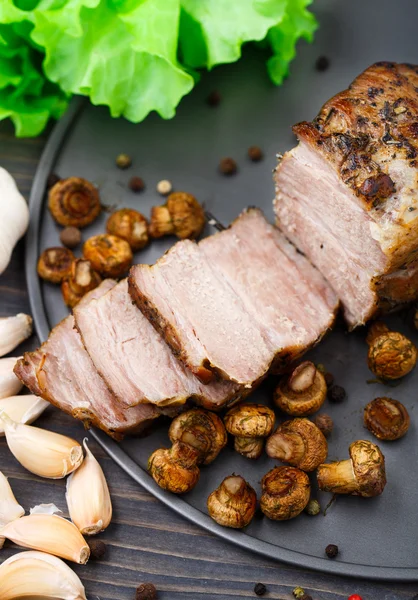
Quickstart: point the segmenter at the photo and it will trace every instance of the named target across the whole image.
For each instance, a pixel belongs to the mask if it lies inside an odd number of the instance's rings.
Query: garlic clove
[[[29,210],[26,201],[19,191],[15,181],[11,174],[5,169],[0,166],[0,223],[2,223],[2,227],[0,239],[0,274],[6,269],[9,263],[13,249],[19,239],[23,236],[27,229],[29,222]]]
[[[32,423],[40,416],[49,405],[50,403],[34,395],[20,395],[18,396],[11,396],[0,400],[0,412],[3,410],[10,418],[19,423],[28,424]],[[5,435],[3,423],[0,419],[0,437]]]
[[[4,526],[13,521],[22,517],[25,513],[24,509],[19,505],[14,495],[10,485],[7,479],[0,470],[0,533]],[[0,549],[2,548],[5,538],[0,534]]]
[[[23,385],[13,372],[14,367],[19,357],[10,357],[6,358],[0,358],[0,399],[12,396],[18,393],[22,389]]]
[[[30,514],[7,524],[2,530],[2,535],[6,538],[21,546],[32,549],[41,551],[81,564],[85,564],[90,556],[90,550],[85,540],[75,525],[68,520],[56,515],[46,514]]]
[[[32,319],[28,314],[21,313],[10,317],[0,318],[0,357],[12,351],[20,344],[32,334]]]
[[[87,445],[87,438],[83,442],[86,454],[82,465],[67,479],[67,486],[66,499],[71,519],[82,533],[86,535],[94,535],[107,528],[111,521],[112,515],[112,505],[108,486],[104,474],[100,465],[90,450]]]
[[[44,514],[53,515],[57,513],[61,513],[62,512],[55,504],[51,503],[47,504],[41,504],[34,507],[30,509],[30,515],[37,514]]]
[[[85,590],[78,576],[60,559],[51,555],[35,551],[26,551],[13,555],[0,565],[0,587],[2,600],[16,600],[32,598],[36,589],[36,599],[41,600],[86,600]]]
[[[63,478],[80,466],[83,460],[83,451],[81,445],[75,440],[66,436],[28,425],[22,424],[12,420],[4,411],[0,411],[0,421],[3,425],[9,449],[18,461],[29,471],[42,477],[54,479]]]

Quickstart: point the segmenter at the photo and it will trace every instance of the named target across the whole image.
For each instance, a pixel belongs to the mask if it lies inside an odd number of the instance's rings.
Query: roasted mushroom
[[[196,408],[181,414],[174,419],[171,424],[169,430],[169,435],[171,442],[180,441],[193,447],[199,454],[198,464],[210,464],[218,455],[227,442],[227,434],[223,422],[216,414],[202,409]]]
[[[194,239],[198,237],[202,231],[205,223],[205,219],[204,210],[195,197],[190,194],[183,192],[173,192],[168,197],[165,205],[152,207],[149,230],[150,237],[159,238],[168,235],[175,235],[181,239]]]
[[[324,375],[315,367],[314,363],[308,361],[304,361],[293,370],[291,374],[282,380],[277,387],[274,394],[274,403],[286,413],[293,416],[306,416],[312,414],[320,409],[325,400],[327,392],[327,387]]]
[[[235,437],[234,444],[235,450],[245,457],[253,459],[259,458],[263,451],[265,438],[269,435],[273,429],[275,421],[275,415],[273,411],[264,405],[256,404],[244,404],[235,407],[228,411],[224,419],[226,430]]]
[[[106,229],[107,233],[117,236],[127,241],[133,251],[137,251],[145,247],[149,243],[148,230],[148,224],[146,218],[138,211],[131,209],[121,209],[111,214],[107,222]]]
[[[283,466],[274,468],[263,477],[261,482],[262,488],[262,495],[260,501],[260,507],[263,513],[269,518],[273,520],[286,520],[291,519],[297,516],[304,510],[308,503],[310,498],[310,482],[308,476],[303,471],[292,467]]]
[[[183,494],[193,489],[199,480],[200,472],[197,465],[200,453],[191,446],[180,442],[175,442],[171,449],[162,448],[153,452],[148,461],[148,471],[159,486],[164,489],[176,494]]]
[[[304,471],[313,471],[327,458],[328,448],[327,442],[323,434],[317,426],[306,418],[297,418],[285,422],[279,426],[274,434],[267,439],[266,448],[267,453],[271,458],[275,458],[298,468]]]
[[[328,414],[320,413],[313,418],[312,421],[320,430],[326,438],[331,434],[334,426],[332,418]]]
[[[133,257],[131,249],[128,242],[114,235],[106,234],[102,234],[91,237],[84,243],[83,250],[83,256],[91,262],[93,269],[106,277],[121,277],[129,268],[132,263]]]
[[[240,476],[234,474],[225,478],[217,489],[209,495],[207,505],[210,516],[219,524],[223,526],[238,529],[245,527],[250,523],[255,513],[257,500],[256,493],[252,487]]]
[[[366,340],[369,346],[368,357],[368,365],[370,370],[378,377],[384,380],[392,380],[400,378],[406,375],[415,367],[417,360],[417,349],[413,342],[399,332],[390,331],[384,323],[378,322],[373,322],[369,329]]]
[[[386,484],[385,464],[384,457],[378,446],[369,441],[363,440],[359,440],[352,443],[349,448],[350,459],[327,464],[321,464],[318,468],[317,474],[318,484],[320,490],[338,494],[345,494],[358,495],[364,497],[371,497],[376,496],[382,493]]]
[[[82,228],[92,223],[101,212],[101,207],[98,189],[92,184],[83,178],[71,177],[59,181],[49,190],[49,209],[54,219],[62,226],[73,226]]]
[[[84,295],[99,285],[101,281],[100,275],[92,269],[90,262],[88,260],[78,259],[73,262],[71,272],[68,278],[62,282],[61,289],[64,301],[66,305],[72,308],[79,302]]]
[[[378,438],[384,440],[395,440],[404,436],[409,429],[410,419],[408,412],[404,405],[399,401],[386,397],[379,397],[370,402],[364,409],[364,423],[367,429],[373,433]]]
[[[43,251],[38,261],[37,268],[38,275],[43,279],[49,282],[57,284],[61,283],[64,279],[70,275],[73,262],[74,262],[75,258],[74,254],[69,249],[62,247],[52,247]]]

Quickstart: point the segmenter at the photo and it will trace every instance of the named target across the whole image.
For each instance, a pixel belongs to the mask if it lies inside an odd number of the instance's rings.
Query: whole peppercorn
[[[261,583],[257,583],[254,588],[254,591],[257,596],[262,596],[266,594],[267,590],[266,586],[265,585]]]
[[[122,169],[126,169],[130,167],[132,163],[132,160],[130,156],[124,153],[122,153],[117,156],[116,160],[116,164],[118,168]]]
[[[101,540],[93,539],[87,542],[90,549],[91,554],[91,558],[96,559],[101,559],[105,554],[107,549],[105,544]]]
[[[61,179],[58,175],[54,173],[50,173],[47,178],[46,186],[47,190],[51,189],[57,182],[61,180]]]
[[[263,153],[260,147],[256,146],[251,146],[248,150],[248,156],[252,162],[257,162],[263,159]]]
[[[301,587],[297,586],[299,587],[294,588],[292,592],[293,596],[298,600],[300,600],[305,594],[305,590]]]
[[[311,499],[305,509],[305,512],[311,516],[315,516],[321,512],[321,510],[320,503],[315,499]]]
[[[216,90],[213,90],[207,97],[207,104],[212,107],[214,107],[218,106],[221,101],[222,98],[220,92]]]
[[[157,591],[155,587],[152,583],[144,583],[137,587],[135,600],[156,600],[158,596]]]
[[[316,61],[315,66],[316,70],[322,72],[328,69],[330,65],[330,60],[325,56],[320,56]]]
[[[157,184],[157,188],[156,188],[158,193],[164,196],[170,194],[172,190],[172,185],[170,181],[168,180],[162,180]]]
[[[60,234],[60,240],[63,245],[68,248],[72,249],[79,245],[81,241],[81,231],[77,227],[69,226],[63,229]]]
[[[330,544],[326,547],[325,552],[328,557],[329,558],[333,559],[334,558],[338,555],[339,551],[338,546],[333,544]]]
[[[137,176],[133,176],[129,181],[128,186],[133,192],[139,192],[144,190],[145,186],[145,184],[142,178]]]
[[[333,420],[329,415],[325,414],[319,414],[312,419],[312,420],[315,425],[319,428],[325,437],[329,437],[332,432],[333,428]]]
[[[334,376],[330,373],[328,372],[324,375],[327,386],[330,387],[334,384]]]
[[[344,388],[338,385],[332,385],[328,390],[327,395],[330,402],[336,403],[340,403],[344,401],[346,397],[346,393]]]
[[[227,157],[228,158],[224,158],[220,161],[219,168],[220,172],[225,175],[229,176],[235,174],[237,170],[237,164],[235,160],[231,158]]]

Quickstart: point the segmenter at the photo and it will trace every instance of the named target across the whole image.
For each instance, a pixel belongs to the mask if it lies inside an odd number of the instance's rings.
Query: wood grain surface
[[[399,600],[412,599],[418,591],[418,585],[397,583],[386,584],[335,577],[292,567],[251,554],[217,538],[178,516],[134,483],[91,439],[91,448],[100,461],[108,480],[113,501],[114,517],[111,526],[100,536],[107,546],[107,553],[101,561],[91,561],[85,566],[75,566],[76,571],[85,584],[88,600],[127,600],[135,598],[135,589],[141,582],[150,581],[158,588],[158,598],[162,600],[205,600],[212,599],[233,600],[256,597],[253,590],[255,583],[262,582],[269,588],[265,598],[291,600],[294,586],[302,586],[314,600],[344,600],[356,592],[365,600]],[[9,479],[18,500],[27,511],[36,504],[54,502],[67,517],[64,480],[44,480],[25,471],[17,462],[8,450],[5,438],[0,438],[0,468]],[[9,123],[1,123],[0,128],[0,165],[8,169],[14,176],[22,193],[28,198],[32,180],[46,138],[17,140]],[[24,243],[20,242],[15,251],[9,268],[0,278],[0,316],[12,315],[18,312],[30,312],[24,273]],[[37,422],[40,426],[69,435],[81,441],[85,434],[82,425],[51,406]],[[16,552],[18,548],[8,541],[0,555],[0,562]],[[13,354],[37,347],[37,340],[34,336]],[[324,548],[332,539],[323,539]]]

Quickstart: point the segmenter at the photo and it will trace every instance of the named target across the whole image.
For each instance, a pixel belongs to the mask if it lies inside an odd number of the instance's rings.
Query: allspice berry
[[[248,156],[252,162],[257,162],[263,159],[263,153],[260,147],[258,146],[251,146],[248,150]]]
[[[100,540],[96,539],[92,539],[88,541],[88,545],[90,549],[90,553],[91,558],[96,559],[101,559],[105,554],[107,549],[105,543]]]
[[[218,106],[221,101],[221,95],[219,91],[215,90],[208,95],[207,99],[207,103],[209,106],[214,107]]]
[[[219,169],[222,174],[229,176],[235,174],[237,171],[237,164],[235,160],[229,157],[226,157],[221,160],[219,165]]]
[[[338,555],[339,551],[338,546],[334,544],[330,544],[326,547],[325,552],[329,559],[330,558],[334,558]]]
[[[143,191],[145,188],[145,184],[142,178],[137,176],[133,176],[130,180],[128,186],[133,192],[137,193]]]
[[[135,600],[155,600],[158,598],[157,591],[155,587],[152,583],[143,583],[137,588],[136,593]]]
[[[319,428],[325,437],[329,437],[332,432],[333,428],[333,420],[328,414],[322,413],[315,416],[312,420],[315,425]]]
[[[262,596],[266,594],[267,590],[266,586],[265,585],[261,583],[257,583],[254,588],[254,591],[257,596]]]
[[[76,227],[72,226],[68,226],[63,229],[60,234],[60,240],[63,245],[68,248],[72,249],[76,247],[80,244],[81,240],[81,231]]]
[[[124,153],[122,153],[117,156],[116,160],[116,164],[118,168],[122,169],[126,169],[130,167],[132,163],[132,160],[130,156]]]

